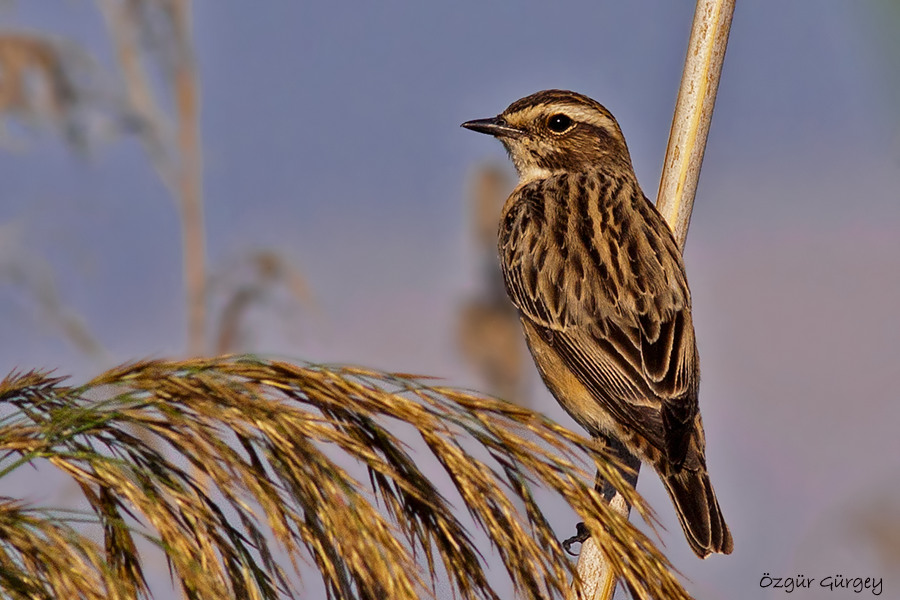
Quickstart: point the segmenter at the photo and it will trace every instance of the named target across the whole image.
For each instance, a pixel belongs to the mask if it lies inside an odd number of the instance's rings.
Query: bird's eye
[[[568,130],[573,124],[572,119],[564,114],[561,113],[550,116],[547,122],[547,127],[552,131],[556,133],[562,133]]]

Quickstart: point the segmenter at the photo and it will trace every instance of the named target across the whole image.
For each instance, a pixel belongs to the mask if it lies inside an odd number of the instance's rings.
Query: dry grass
[[[122,115],[116,111],[108,90],[96,64],[81,48],[58,39],[28,32],[0,31],[0,137],[5,150],[19,146],[8,134],[7,123],[12,116],[23,125],[32,126],[43,122],[55,126],[75,150],[86,150],[90,138],[122,119]],[[108,113],[106,119],[100,119],[100,113]]]
[[[332,598],[418,598],[431,596],[441,562],[460,598],[497,598],[484,573],[486,548],[477,548],[454,509],[417,464],[409,445],[391,432],[399,421],[412,426],[458,490],[475,522],[487,533],[522,598],[563,597],[574,570],[531,493],[535,483],[555,491],[574,507],[623,577],[641,598],[688,598],[652,542],[612,510],[592,488],[584,457],[593,443],[521,407],[455,390],[428,386],[416,378],[345,367],[302,366],[247,357],[205,360],[141,362],[108,371],[82,387],[69,387],[46,373],[13,374],[0,384],[5,417],[0,423],[0,477],[27,463],[45,459],[75,480],[103,528],[105,554],[69,526],[7,500],[0,507],[0,584],[12,598],[148,597],[142,557],[134,540],[139,535],[155,540],[166,553],[173,574],[188,598],[295,598],[297,583],[287,572],[312,556]],[[588,464],[613,481],[646,519],[650,510],[599,453]],[[368,485],[354,479],[338,462],[360,462],[368,473]],[[200,486],[192,472],[206,479],[208,486]]]
[[[292,330],[302,309],[314,313],[317,309],[312,292],[305,278],[296,266],[284,255],[275,249],[256,249],[242,253],[237,259],[226,262],[209,280],[208,287],[211,296],[223,299],[221,308],[215,311],[215,323],[213,328],[216,338],[213,351],[218,355],[245,351],[254,345],[253,333],[258,332],[259,326],[251,322],[254,311],[262,310],[277,321],[282,330]]]
[[[54,516],[30,510],[7,498],[0,501],[0,588],[5,598],[21,599],[56,598],[99,600],[134,597],[132,582],[128,579],[120,580],[106,563],[102,549],[79,533],[64,521]]]
[[[475,254],[478,281],[476,290],[458,304],[457,313],[456,335],[458,351],[484,384],[484,389],[490,394],[523,406],[529,406],[528,380],[532,363],[527,357],[518,313],[507,297],[502,275],[497,257],[497,227],[503,205],[514,186],[505,170],[491,163],[483,163],[474,170],[468,185],[469,232]]]

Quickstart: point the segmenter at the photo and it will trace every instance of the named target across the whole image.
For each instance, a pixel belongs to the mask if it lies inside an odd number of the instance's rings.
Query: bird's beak
[[[497,137],[517,137],[521,135],[522,131],[508,125],[506,121],[500,117],[474,120],[465,122],[460,126],[474,131],[491,135]]]

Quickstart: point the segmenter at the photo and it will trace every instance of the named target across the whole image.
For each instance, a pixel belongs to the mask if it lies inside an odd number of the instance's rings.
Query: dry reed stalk
[[[113,41],[128,103],[140,123],[139,136],[161,180],[176,201],[180,219],[183,251],[183,276],[186,297],[188,354],[193,357],[203,354],[206,348],[206,272],[205,227],[203,218],[202,157],[199,128],[199,85],[192,45],[189,0],[175,0],[154,6],[146,0],[97,0],[105,19],[110,36]],[[163,76],[169,79],[174,107],[174,136],[170,121],[154,92],[146,62],[149,51],[141,47],[142,37],[146,38],[151,27],[148,22],[152,16],[162,19],[171,38],[166,49],[172,52],[170,69],[163,69]]]
[[[684,248],[713,112],[736,0],[698,0],[682,78],[677,100],[657,198],[657,209],[671,227],[680,248]]]
[[[177,196],[177,172],[170,155],[170,126],[165,112],[161,107],[151,84],[149,75],[145,67],[139,42],[140,26],[137,3],[118,0],[96,0],[105,20],[109,36],[113,43],[128,107],[138,125],[139,137],[162,183],[173,196]]]
[[[171,5],[171,15],[176,47],[175,69],[173,85],[176,104],[180,169],[178,182],[184,258],[184,279],[187,297],[188,327],[188,352],[190,356],[198,356],[204,353],[206,345],[206,279],[205,232],[202,184],[202,156],[199,131],[199,85],[191,38],[191,9],[190,0],[174,0]]]
[[[458,351],[484,384],[487,393],[524,406],[529,406],[527,361],[518,313],[508,299],[497,259],[497,227],[503,205],[514,186],[503,169],[490,163],[479,165],[471,178],[468,204],[470,215],[469,224],[477,265],[478,288],[475,292],[459,302],[457,310],[456,335]]]
[[[696,191],[734,9],[735,0],[698,0],[696,7],[685,63],[666,154],[656,207],[672,229],[679,247],[683,250],[687,235]],[[578,574],[585,583],[585,600],[611,600],[615,590],[617,575],[611,556],[600,548],[592,538],[583,543],[578,563]],[[614,503],[620,516],[628,519],[629,505],[617,496]],[[569,597],[576,597],[574,589]]]

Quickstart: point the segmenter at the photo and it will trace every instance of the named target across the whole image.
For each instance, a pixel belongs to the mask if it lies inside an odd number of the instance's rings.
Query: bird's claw
[[[567,553],[573,556],[579,555],[571,550],[571,546],[575,543],[581,544],[590,537],[590,533],[583,522],[579,522],[576,526],[576,534],[562,542],[562,546]]]

